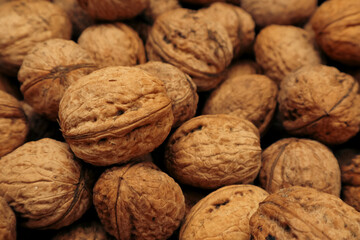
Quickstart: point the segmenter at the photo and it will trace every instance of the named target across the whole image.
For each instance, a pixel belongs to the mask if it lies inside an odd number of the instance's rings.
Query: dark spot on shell
[[[118,110],[117,115],[118,116],[122,115],[124,112],[123,110]]]
[[[102,144],[106,142],[107,140],[107,138],[101,138],[98,142],[98,144]]]
[[[273,236],[269,234],[265,239],[268,240],[276,240],[276,237]]]
[[[165,34],[163,38],[163,39],[166,43],[170,44],[171,42]]]
[[[222,206],[223,206],[227,205],[230,201],[227,199],[225,200],[224,201],[220,203],[212,204],[214,205],[216,209],[218,209]]]
[[[116,82],[118,80],[114,79],[111,79],[107,81],[111,82]]]

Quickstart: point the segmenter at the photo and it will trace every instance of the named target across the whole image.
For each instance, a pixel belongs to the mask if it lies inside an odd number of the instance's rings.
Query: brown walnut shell
[[[14,213],[10,207],[7,203],[4,198],[0,197],[0,239],[5,240],[16,240],[16,218]]]
[[[296,186],[295,187],[285,188],[275,193],[268,196],[264,201],[259,204],[259,208],[252,216],[250,220],[250,224],[252,239],[257,240],[282,239],[292,240],[299,239],[305,239],[320,240],[327,239],[331,240],[340,239],[359,239],[360,235],[360,213],[337,197],[333,195],[321,192],[315,189]]]
[[[249,121],[230,115],[221,114],[217,115],[204,115],[193,118],[183,124],[172,134],[167,145],[165,153],[165,163],[170,175],[182,183],[196,187],[208,189],[212,189],[227,185],[238,183],[250,183],[255,179],[260,169],[261,161],[261,156],[260,139],[258,129]]]
[[[213,192],[202,199],[194,206],[186,217],[180,231],[180,240],[190,239],[194,240],[213,239],[225,239],[250,240],[250,231],[249,220],[253,213],[257,210],[259,203],[265,199],[269,194],[264,190],[256,186],[250,185],[229,185],[221,188]]]
[[[288,132],[295,135],[305,135],[327,144],[338,144],[343,143],[355,135],[359,131],[360,121],[360,97],[358,94],[358,84],[351,76],[341,72],[333,67],[320,65],[314,66],[306,66],[290,74],[282,81],[278,95],[279,109],[283,125]]]
[[[18,74],[18,80],[22,83],[21,88],[25,101],[31,105],[36,112],[47,117],[49,119],[54,121],[58,118],[59,103],[65,91],[69,86],[80,78],[88,74],[97,69],[97,65],[88,52],[72,41],[61,39],[51,39],[37,44],[25,57]]]
[[[91,193],[89,189],[91,175],[89,171],[83,167],[80,161],[76,160],[68,145],[64,143],[47,138],[38,141],[28,142],[7,155],[1,158],[0,179],[0,193],[14,210],[22,219],[21,224],[28,228],[57,229],[69,225],[81,217],[91,205]]]
[[[185,210],[185,206],[184,197],[178,184],[170,177],[158,169],[152,162],[144,162],[136,164],[130,164],[120,167],[114,167],[105,171],[98,180],[94,188],[94,204],[101,221],[108,232],[119,240],[134,239],[167,239],[178,227],[184,216]]]
[[[261,186],[270,193],[273,193],[283,188],[294,186],[298,186],[311,187],[323,192],[325,192],[340,197],[341,181],[340,170],[338,162],[331,150],[324,145],[316,141],[307,139],[285,138],[274,143],[264,150],[262,154],[262,165],[259,176]]]
[[[254,61],[250,60],[242,59],[243,60],[236,61],[231,64],[228,68],[227,73],[227,78],[237,77],[242,75],[255,74],[262,74],[262,71],[259,65]]]
[[[152,151],[162,143],[170,132],[173,122],[173,118],[171,101],[167,95],[166,90],[161,80],[143,70],[133,67],[109,67],[98,70],[78,80],[67,89],[60,103],[59,112],[60,125],[65,139],[69,144],[76,156],[89,163],[101,166],[127,162],[132,158],[143,155]]]

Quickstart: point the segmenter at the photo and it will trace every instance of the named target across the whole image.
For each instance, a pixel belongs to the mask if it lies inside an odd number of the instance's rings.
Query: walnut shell
[[[238,183],[250,183],[255,179],[260,169],[261,161],[261,152],[259,134],[258,129],[249,121],[230,115],[220,114],[218,115],[204,115],[193,118],[181,125],[170,137],[165,152],[165,163],[170,175],[182,183],[197,187],[208,189],[212,189],[227,185]]]
[[[149,22],[154,22],[157,17],[166,12],[175,9],[180,8],[180,6],[178,0],[149,0],[149,6],[145,9],[144,14],[147,20],[151,21]]]
[[[130,66],[147,62],[146,61],[145,52],[143,42],[135,31],[123,23],[118,22],[111,24],[104,24],[91,26],[83,31],[78,40],[78,44],[89,52],[98,65],[102,67],[113,66]]]
[[[176,67],[172,65],[161,62],[151,61],[137,67],[148,72],[154,75],[160,79],[164,83],[166,90],[167,94],[172,102],[172,108],[174,119],[173,127],[177,127],[194,116],[196,112],[199,97],[196,91],[196,85],[188,75],[184,73]]]
[[[311,23],[316,35],[317,42],[324,52],[331,58],[346,64],[355,65],[360,65],[360,1],[356,0],[349,0],[345,1],[326,1],[317,9],[312,18]]]
[[[135,157],[143,155],[152,151],[162,143],[170,132],[173,121],[171,101],[167,95],[164,85],[159,79],[143,70],[133,67],[120,67],[109,67],[98,70],[78,80],[67,89],[60,103],[59,112],[60,125],[64,137],[74,152],[76,156],[91,164],[102,166],[126,162]]]
[[[310,35],[306,30],[293,26],[289,26],[271,25],[261,30],[257,36],[255,41],[254,48],[257,63],[261,66],[265,74],[279,84],[286,75],[299,68],[306,65],[313,65],[321,63],[321,58],[319,53],[314,46],[313,41]]]
[[[4,198],[0,197],[0,239],[5,240],[16,240],[16,218],[14,213],[10,207],[7,203]]]
[[[345,203],[339,198],[333,195],[321,192],[315,189],[296,186],[295,187],[285,188],[275,193],[268,196],[264,201],[260,203],[258,210],[253,214],[250,220],[250,224],[252,239],[257,240],[282,239],[312,239],[316,240],[325,239],[359,239],[360,235],[360,213]]]
[[[0,35],[2,36],[0,39],[0,71],[12,76],[16,76],[19,69],[25,56],[34,46],[37,43],[53,38],[57,38],[70,39],[72,26],[67,14],[59,7],[47,1],[37,1],[33,2],[21,1],[16,1],[3,4],[0,9]]]
[[[114,167],[105,171],[98,180],[94,188],[94,194],[93,201],[101,221],[108,232],[119,240],[124,239],[167,239],[179,225],[184,215],[185,209],[184,197],[178,184],[170,177],[160,170],[152,162],[144,162],[136,164],[130,164],[120,167]]]
[[[221,188],[213,192],[202,199],[194,206],[186,217],[180,231],[180,240],[190,239],[194,240],[213,239],[225,239],[250,240],[250,233],[249,220],[253,213],[257,210],[259,203],[265,199],[269,194],[261,188],[251,185],[229,185]]]
[[[69,86],[80,78],[88,74],[97,69],[95,61],[91,58],[90,54],[73,41],[61,39],[51,39],[37,44],[25,57],[18,74],[18,80],[22,83],[21,88],[25,101],[29,103],[37,113],[44,116],[53,121],[57,119],[60,101],[65,91]]]
[[[25,142],[28,131],[28,124],[23,110],[21,106],[19,101],[14,97],[6,92],[0,91],[0,157],[5,155],[9,153],[21,145]]]
[[[339,197],[340,195],[341,183],[340,170],[338,162],[331,150],[319,142],[307,139],[285,138],[274,143],[264,150],[262,154],[262,165],[259,176],[261,186],[270,193],[274,193],[282,188],[293,186],[298,186],[311,187],[323,192],[329,193]]]
[[[206,101],[202,114],[228,114],[249,120],[251,122],[259,129],[260,134],[263,134],[267,128],[274,114],[276,104],[276,100],[278,91],[276,83],[264,75],[242,75],[235,77],[226,79],[219,87],[214,90]]]
[[[223,79],[222,73],[230,63],[233,56],[233,49],[230,38],[222,25],[213,21],[209,21],[207,17],[200,12],[182,8],[179,8],[165,13],[157,18],[150,32],[146,45],[146,49],[149,60],[161,61],[170,63],[191,76],[199,91],[206,91],[216,87]]]
[[[290,74],[282,81],[278,95],[279,111],[283,125],[288,132],[295,135],[305,135],[328,144],[338,144],[343,143],[355,135],[359,131],[360,121],[360,96],[357,94],[358,90],[358,83],[349,75],[339,72],[336,68],[322,65],[306,66]]]
[[[0,179],[0,193],[14,210],[24,220],[20,223],[27,228],[57,229],[70,224],[80,218],[83,214],[91,205],[91,194],[89,188],[89,181],[90,175],[89,171],[82,166],[80,161],[76,160],[67,144],[47,138],[38,141],[28,142],[7,155],[1,158]]]
[[[254,61],[250,60],[245,60],[243,59],[241,60],[233,62],[228,68],[227,71],[227,78],[237,77],[238,76],[252,74],[262,74],[262,71],[259,65]]]

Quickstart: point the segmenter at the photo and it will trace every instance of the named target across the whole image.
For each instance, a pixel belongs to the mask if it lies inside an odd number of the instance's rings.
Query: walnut
[[[38,141],[28,142],[7,155],[1,158],[2,169],[0,167],[0,193],[14,210],[22,219],[21,224],[28,228],[57,229],[70,224],[80,218],[89,207],[91,203],[91,194],[89,190],[89,181],[91,176],[88,170],[84,168],[71,152],[69,146],[65,143],[47,138]]]
[[[59,103],[65,91],[69,86],[80,78],[94,71],[97,67],[90,54],[73,41],[61,39],[51,39],[37,44],[25,57],[18,74],[18,80],[22,83],[21,90],[24,96],[25,101],[29,103],[37,113],[41,114],[54,121],[57,119],[58,113]]]
[[[283,79],[287,75],[293,71],[303,66],[308,65],[321,64],[321,58],[319,52],[316,50],[311,37],[308,32],[303,29],[293,26],[289,26],[271,25],[261,30],[257,36],[255,41],[254,48],[257,63],[261,66],[265,74],[279,84]]]
[[[119,167],[114,167],[105,171],[98,180],[94,188],[94,195],[93,199],[96,210],[107,232],[114,236],[119,240],[124,239],[167,239],[178,227],[184,215],[185,209],[184,197],[178,184],[170,177],[158,169],[152,162],[143,162],[136,164],[129,164]]]
[[[14,213],[10,207],[7,203],[4,198],[0,197],[0,239],[7,240],[16,240],[16,218]]]
[[[160,79],[164,83],[166,90],[167,94],[172,102],[172,108],[174,119],[173,127],[177,127],[194,116],[196,112],[198,101],[198,95],[196,92],[196,86],[189,76],[174,66],[163,62],[151,61],[138,67],[154,75]]]
[[[146,49],[149,59],[166,62],[172,64],[191,76],[199,91],[206,91],[216,87],[223,79],[223,72],[230,63],[233,56],[233,48],[229,37],[224,27],[220,24],[214,21],[209,21],[208,17],[200,12],[182,8],[179,8],[165,13],[157,18],[150,32],[146,45]]]
[[[59,112],[60,125],[64,137],[69,144],[75,155],[87,162],[96,165],[103,166],[118,163],[124,163],[135,157],[143,155],[152,151],[162,143],[170,132],[173,121],[172,106],[163,84],[159,79],[143,70],[133,67],[109,67],[98,70],[78,80],[67,89],[60,103]]]
[[[330,194],[321,192],[315,189],[297,186],[286,188],[268,196],[264,201],[259,204],[259,208],[252,216],[250,220],[250,224],[252,239],[257,240],[280,239],[359,239],[360,235],[360,213],[353,208],[346,204],[339,198]]]
[[[90,53],[100,67],[115,66],[130,66],[146,62],[145,51],[143,43],[137,33],[133,29],[122,23],[118,22],[111,24],[104,24],[91,26],[83,31],[78,40],[79,45]]]
[[[101,1],[95,0],[78,0],[79,5],[87,11],[93,18],[105,20],[122,20],[132,18],[139,14],[148,6],[149,0],[102,0]]]
[[[360,113],[359,109],[360,99],[360,95],[357,94],[358,90],[358,83],[350,76],[335,69],[337,68],[321,65],[303,67],[289,75],[282,81],[278,97],[279,107],[279,111],[284,127],[290,134],[299,135],[305,135],[328,144],[338,144],[343,143],[355,135],[359,131],[360,121]]]
[[[316,35],[317,42],[327,55],[331,58],[346,64],[355,65],[360,65],[360,1],[356,0],[349,0],[345,1],[326,1],[317,9],[312,18],[311,23]]]
[[[227,185],[238,183],[250,183],[255,179],[260,169],[261,161],[261,152],[259,134],[258,129],[249,121],[230,115],[221,114],[217,115],[204,115],[193,118],[181,125],[170,137],[165,152],[165,164],[171,176],[178,180],[179,182],[193,186],[208,189],[212,189]]]
[[[14,97],[6,92],[0,91],[0,157],[5,155],[9,153],[21,145],[25,142],[28,131],[28,124],[25,115],[21,106],[18,100]]]
[[[274,1],[264,0],[241,0],[240,3],[241,8],[242,8],[251,14],[255,21],[256,25],[263,27],[273,24],[292,25],[302,23],[306,21],[313,13],[317,7],[317,0],[278,0]]]
[[[259,203],[265,199],[269,194],[261,188],[251,185],[229,185],[221,188],[213,192],[202,199],[194,206],[186,217],[180,231],[180,240],[190,239],[194,240],[213,239],[227,239],[250,240],[250,234],[249,221],[252,214],[257,210]]]
[[[338,162],[331,150],[319,142],[307,139],[285,138],[274,143],[264,150],[262,154],[262,165],[259,176],[261,186],[270,193],[274,193],[282,188],[293,186],[298,186],[311,187],[316,189],[340,197],[341,181],[340,170]]]
[[[1,71],[9,75],[16,76],[19,69],[25,56],[33,47],[37,43],[53,38],[57,38],[70,39],[72,26],[70,20],[64,11],[59,7],[49,2],[45,1],[28,2],[26,1],[14,1],[2,5],[0,9],[0,35],[2,36],[0,40],[0,71]]]
[[[157,17],[162,14],[168,11],[175,9],[180,8],[180,6],[178,2],[178,0],[149,0],[149,6],[145,9],[144,14],[147,20],[151,21],[149,22],[154,22]]]
[[[232,63],[229,67],[227,71],[227,78],[237,77],[238,76],[252,74],[262,74],[262,71],[259,65],[255,62],[251,60],[243,60],[245,59],[237,61],[236,61]]]
[[[203,110],[203,114],[229,114],[249,120],[259,129],[260,134],[263,134],[267,128],[274,114],[278,89],[276,83],[264,75],[257,75],[242,75],[226,79],[218,88],[214,90],[206,101]]]

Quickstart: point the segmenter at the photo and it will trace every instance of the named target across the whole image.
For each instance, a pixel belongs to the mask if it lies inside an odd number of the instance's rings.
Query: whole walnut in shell
[[[321,63],[321,58],[319,53],[314,46],[313,41],[310,35],[306,30],[293,26],[271,25],[261,30],[259,34],[257,35],[254,46],[254,50],[256,58],[256,62],[260,65],[266,75],[275,81],[279,84],[286,75],[299,68],[306,65],[313,65]]]
[[[180,240],[190,239],[194,240],[213,239],[226,239],[249,240],[250,236],[250,232],[249,221],[252,214],[257,210],[259,203],[265,199],[268,195],[266,191],[258,187],[251,185],[229,185],[221,188],[213,192],[202,199],[194,206],[186,217],[180,231]]]
[[[88,74],[97,69],[97,65],[88,52],[72,41],[61,39],[51,39],[37,44],[25,57],[18,74],[18,80],[22,83],[21,88],[25,101],[29,103],[37,113],[45,116],[49,119],[55,121],[58,115],[59,103],[65,91],[69,86],[80,78]]]
[[[94,192],[93,201],[101,221],[108,232],[119,240],[126,239],[167,239],[178,227],[184,216],[185,210],[184,196],[178,184],[170,177],[158,169],[152,162],[144,162],[135,164],[129,164],[119,167],[114,167],[105,171],[98,180],[94,188]]]
[[[90,172],[82,166],[81,162],[77,160],[66,143],[61,142],[47,138],[38,141],[28,142],[7,155],[1,158],[0,179],[0,193],[14,210],[22,219],[21,224],[28,228],[57,229],[69,225],[81,217],[91,204],[90,181]]]
[[[145,52],[143,42],[135,31],[123,23],[117,22],[118,23],[95,25],[89,27],[82,32],[78,40],[78,44],[89,52],[98,65],[102,67],[113,66],[130,66],[147,62],[146,61]]]
[[[312,27],[315,32],[317,42],[324,52],[331,58],[346,64],[355,65],[360,65],[360,1],[356,0],[349,0],[345,1],[325,1],[316,11],[311,20]]]
[[[358,84],[351,76],[341,72],[333,67],[320,65],[314,66],[306,66],[290,74],[282,81],[278,97],[280,116],[284,127],[290,134],[299,135],[305,135],[328,144],[338,144],[343,143],[355,135],[359,131],[360,121],[360,97],[358,94]]]
[[[257,240],[282,239],[294,240],[297,239],[311,239],[315,240],[332,239],[359,239],[360,235],[360,213],[337,197],[333,195],[321,192],[315,189],[297,186],[293,187],[282,189],[275,193],[268,196],[264,201],[259,204],[259,208],[252,216],[250,220],[250,224],[252,239]]]
[[[171,176],[178,180],[179,182],[196,187],[208,189],[212,189],[227,185],[238,183],[250,183],[255,179],[260,169],[261,161],[261,153],[259,133],[257,128],[250,122],[244,119],[229,115],[220,114],[218,115],[204,115],[193,118],[181,125],[170,137],[165,152],[165,164]]]
[[[285,138],[274,143],[264,150],[262,154],[262,165],[259,176],[261,186],[270,193],[274,193],[282,188],[293,186],[298,186],[311,187],[323,192],[329,193],[339,197],[340,195],[341,183],[340,170],[338,162],[331,150],[324,145],[316,141],[307,139]]]
[[[230,63],[232,59],[233,46],[225,28],[219,23],[215,21],[209,21],[208,17],[200,12],[183,8],[179,8],[165,13],[158,17],[153,25],[146,44],[146,49],[149,60],[156,60],[170,63],[190,75],[196,84],[199,91],[206,91],[216,87],[223,79],[223,73],[225,69]]]
[[[22,1],[16,1],[7,3],[1,5],[0,12],[0,35],[2,36],[0,39],[0,71],[12,76],[16,76],[19,69],[25,56],[34,46],[37,43],[53,38],[57,38],[70,39],[72,28],[71,23],[66,13],[59,7],[47,1],[36,1],[32,2]]]
[[[171,101],[167,95],[164,85],[161,80],[145,71],[135,67],[123,67],[119,66],[103,68],[81,78],[67,89],[60,103],[59,112],[60,125],[65,139],[69,144],[76,156],[89,163],[101,166],[127,162],[132,158],[146,154],[152,151],[162,143],[170,132],[173,122],[173,118]]]
[[[9,94],[0,90],[0,157],[9,153],[24,143],[29,129],[27,120],[24,113],[19,101],[16,98]]]
[[[16,240],[16,218],[14,213],[10,207],[7,203],[4,198],[0,197],[0,239],[5,240]]]
[[[264,75],[257,75],[242,75],[226,79],[219,87],[214,90],[206,101],[202,114],[229,114],[246,119],[253,123],[259,130],[262,135],[267,128],[273,116],[276,105],[276,99],[278,91],[276,83]]]
[[[139,68],[148,72],[154,75],[160,79],[164,83],[166,90],[167,94],[172,102],[172,108],[174,119],[173,127],[177,127],[194,116],[196,112],[199,97],[196,91],[196,85],[188,75],[184,73],[176,67],[172,65],[166,63],[154,61],[150,61],[145,64],[139,65]]]

